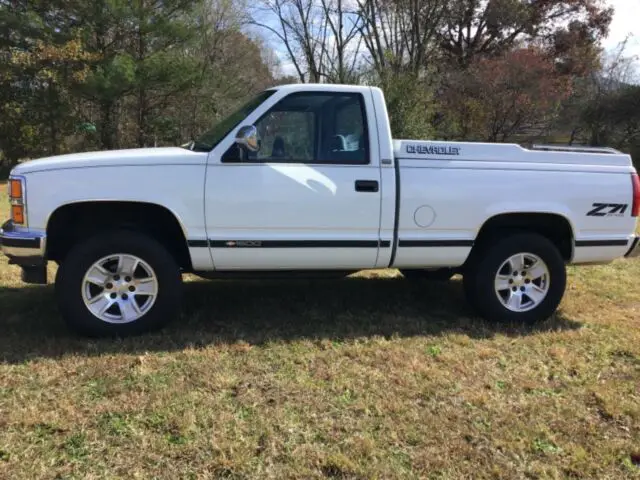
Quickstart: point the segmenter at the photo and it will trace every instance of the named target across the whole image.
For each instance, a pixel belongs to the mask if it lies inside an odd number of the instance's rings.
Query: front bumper
[[[18,231],[12,221],[6,221],[0,229],[0,250],[10,259],[10,263],[25,266],[33,266],[45,264],[46,238],[45,234],[27,231]]]
[[[625,255],[626,258],[635,258],[640,256],[640,236],[636,235],[635,235],[631,243],[631,245],[629,249]]]
[[[6,221],[0,229],[0,251],[9,258],[9,263],[22,266],[22,280],[28,283],[46,283],[46,235],[41,233],[17,230],[11,221]]]

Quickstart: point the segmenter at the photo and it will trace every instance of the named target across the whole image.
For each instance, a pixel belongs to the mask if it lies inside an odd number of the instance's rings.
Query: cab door
[[[348,91],[342,92],[311,91],[291,93],[280,99],[254,123],[259,133],[260,150],[252,154],[235,143],[211,162],[207,171],[205,202],[206,224],[214,265],[217,270],[357,269],[374,267],[378,256],[381,202],[380,171],[377,159],[377,138],[370,131],[366,96],[359,92]]]

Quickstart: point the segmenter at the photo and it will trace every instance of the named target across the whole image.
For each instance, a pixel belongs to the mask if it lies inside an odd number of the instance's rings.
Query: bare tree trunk
[[[147,136],[147,101],[146,94],[144,89],[139,89],[138,93],[137,118],[138,127],[137,130],[137,145],[142,148],[146,146]]]
[[[50,108],[48,113],[49,121],[50,147],[50,151],[52,155],[57,155],[59,152],[58,124],[57,123],[56,113],[58,106],[58,100],[56,91],[52,81],[50,80],[48,84],[48,88],[49,104]]]
[[[115,148],[115,132],[114,105],[112,101],[103,101],[100,105],[101,130],[100,134],[101,146],[102,149],[110,150]]]
[[[147,97],[143,86],[138,89],[137,114],[137,145],[142,148],[146,146],[147,124]],[[144,1],[140,0],[140,15],[138,19],[138,40],[137,44],[138,50],[138,62],[141,63],[145,60],[146,47],[143,27],[145,20],[143,12],[144,6]]]

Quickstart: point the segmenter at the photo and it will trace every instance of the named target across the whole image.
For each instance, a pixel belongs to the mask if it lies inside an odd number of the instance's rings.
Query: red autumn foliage
[[[571,93],[570,78],[558,72],[553,60],[535,47],[515,49],[496,57],[482,58],[473,62],[467,70],[454,76],[445,94],[445,103],[462,137],[494,141],[504,141],[516,134],[528,130],[540,128],[555,114],[561,101]]]

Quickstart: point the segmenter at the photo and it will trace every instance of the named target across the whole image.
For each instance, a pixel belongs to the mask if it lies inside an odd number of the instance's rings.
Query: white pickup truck
[[[63,155],[19,164],[11,173],[9,186],[12,217],[0,230],[2,252],[23,269],[24,282],[46,283],[46,262],[57,261],[56,293],[62,314],[73,328],[90,335],[125,335],[154,329],[179,314],[182,272],[220,278],[310,274],[343,275],[364,269],[396,267],[406,275],[447,278],[461,272],[468,302],[487,320],[533,322],[552,315],[566,290],[565,264],[601,263],[640,254],[635,228],[640,208],[640,183],[629,156],[614,150],[542,147],[529,150],[516,145],[392,139],[383,92],[370,86],[282,85],[261,93],[197,140],[182,147],[141,149]]]

